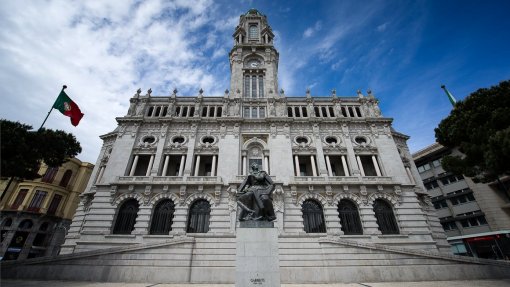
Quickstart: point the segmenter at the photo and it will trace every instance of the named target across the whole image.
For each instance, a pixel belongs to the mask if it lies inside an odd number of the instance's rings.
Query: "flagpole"
[[[44,124],[45,124],[46,121],[53,109],[53,104],[52,106],[44,120],[39,129],[40,130],[42,129]],[[61,91],[61,92],[64,91],[65,88],[66,90],[67,86],[65,85],[63,85],[63,87]],[[58,100],[58,97],[57,98]]]
[[[456,100],[450,92],[449,92],[445,86],[446,85],[441,85],[441,87],[444,91],[446,94],[452,105],[452,106],[456,106],[455,105],[457,101]]]

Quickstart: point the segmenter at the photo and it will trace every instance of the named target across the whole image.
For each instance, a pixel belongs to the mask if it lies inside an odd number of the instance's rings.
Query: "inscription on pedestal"
[[[266,225],[272,225],[272,222],[258,222],[252,221],[250,222],[241,222],[241,226],[246,225],[248,226],[237,229],[236,242],[236,287],[241,287],[266,286],[275,287],[280,286],[280,272],[278,250],[278,230],[275,228],[256,227],[255,225],[261,224]]]

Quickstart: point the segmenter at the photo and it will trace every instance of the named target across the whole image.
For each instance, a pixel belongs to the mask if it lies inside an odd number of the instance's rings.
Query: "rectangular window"
[[[146,176],[150,161],[151,155],[138,155],[138,161],[135,168],[135,172],[134,172],[133,176]]]
[[[265,107],[259,107],[259,118],[265,118]]]
[[[259,76],[259,98],[263,98],[264,96],[264,91],[263,76]]]
[[[54,197],[53,197],[48,209],[47,214],[52,215],[54,215],[56,212],[62,199],[62,196],[58,194],[55,194]]]
[[[256,98],[257,96],[257,89],[256,84],[257,86],[257,81],[256,76],[252,76],[252,81],[251,92],[252,90],[251,96],[252,98]]]
[[[37,190],[27,210],[36,212],[40,209],[47,194],[47,192],[43,191]]]
[[[28,192],[28,189],[21,189],[18,193],[16,198],[13,204],[12,205],[12,209],[17,209],[23,202]]]
[[[244,95],[245,97],[249,97],[250,95],[250,76],[245,76],[244,81]]]
[[[250,118],[250,107],[244,107],[244,117],[246,118]]]
[[[377,176],[377,172],[371,155],[360,155],[359,157],[361,161],[362,166],[365,174],[365,176]]]
[[[251,110],[251,118],[257,118],[257,109],[256,107],[252,107]]]

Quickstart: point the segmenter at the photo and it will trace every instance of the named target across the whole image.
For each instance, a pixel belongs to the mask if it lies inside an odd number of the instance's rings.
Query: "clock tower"
[[[255,9],[251,9],[245,14],[240,16],[239,26],[237,26],[233,35],[234,41],[234,46],[229,54],[231,73],[230,96],[236,98],[266,98],[277,97],[278,91],[278,85],[277,76],[279,55],[273,44],[274,36],[272,30],[267,21],[267,17]]]

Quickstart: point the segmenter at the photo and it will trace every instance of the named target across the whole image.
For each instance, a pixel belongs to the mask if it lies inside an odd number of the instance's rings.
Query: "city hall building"
[[[274,46],[274,35],[265,15],[253,9],[241,16],[233,34],[234,45],[229,54],[231,72],[229,89],[222,95],[211,96],[197,87],[197,94],[182,96],[175,89],[170,96],[161,97],[139,90],[130,100],[130,107],[125,115],[117,117],[118,128],[101,137],[103,144],[91,178],[85,191],[58,257],[11,268],[12,277],[73,279],[111,281],[234,283],[237,232],[238,224],[237,188],[249,172],[250,165],[255,162],[268,172],[276,186],[273,197],[279,240],[279,250],[260,251],[279,254],[281,283],[388,281],[435,279],[470,278],[500,277],[510,273],[508,264],[452,255],[442,227],[423,185],[406,143],[408,137],[392,129],[392,119],[382,115],[373,93],[353,92],[353,96],[339,96],[333,89],[330,95],[314,96],[308,90],[302,97],[287,97],[278,84],[278,52]]]

